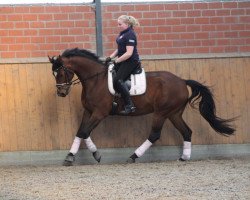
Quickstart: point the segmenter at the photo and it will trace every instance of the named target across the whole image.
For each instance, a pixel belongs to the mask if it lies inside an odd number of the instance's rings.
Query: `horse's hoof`
[[[189,161],[190,159],[190,155],[182,155],[179,160],[180,161]]]
[[[100,155],[99,151],[97,151],[93,153],[93,156],[95,160],[99,163],[100,163],[101,157],[101,153]]]
[[[179,158],[179,161],[186,162],[184,161],[189,161],[182,158]]]
[[[127,159],[127,163],[135,163],[135,159],[129,158]]]
[[[71,155],[67,155],[64,161],[63,166],[72,166],[74,161],[75,161],[75,157]]]
[[[66,160],[63,162],[63,166],[73,166],[73,162],[71,162]]]

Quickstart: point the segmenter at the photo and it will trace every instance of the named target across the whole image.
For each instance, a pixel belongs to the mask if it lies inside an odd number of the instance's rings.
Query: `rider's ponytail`
[[[123,22],[127,24],[131,27],[134,28],[132,27],[139,26],[140,25],[137,19],[132,16],[125,15],[121,15],[118,19],[118,20],[122,20]]]

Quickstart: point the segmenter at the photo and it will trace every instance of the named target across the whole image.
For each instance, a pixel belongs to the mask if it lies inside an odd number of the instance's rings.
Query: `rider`
[[[109,57],[106,58],[107,63],[117,56],[117,58],[114,62],[116,71],[117,71],[116,76],[114,79],[114,87],[116,91],[120,93],[125,103],[125,110],[120,112],[123,114],[128,114],[135,111],[136,108],[133,103],[131,99],[127,85],[124,83],[129,77],[133,71],[140,63],[139,59],[139,55],[137,49],[137,41],[136,34],[134,30],[135,26],[139,25],[138,20],[132,16],[122,15],[118,18],[118,26],[121,31],[116,40],[117,48]]]

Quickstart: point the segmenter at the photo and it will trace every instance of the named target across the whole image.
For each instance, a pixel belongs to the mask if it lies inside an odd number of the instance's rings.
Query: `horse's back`
[[[147,81],[147,90],[146,94],[151,98],[153,98],[155,102],[159,105],[160,105],[164,104],[169,106],[172,105],[177,106],[182,105],[186,103],[188,98],[188,91],[187,86],[185,80],[177,76],[170,72],[166,71],[151,71],[153,72],[148,72],[146,73]]]
[[[168,79],[174,78],[172,79],[178,79],[182,80],[181,78],[174,74],[168,71],[150,71],[145,73],[148,75],[146,76],[151,77],[164,77]]]
[[[185,80],[181,78],[170,72],[166,71],[153,71],[151,72],[147,72],[146,75],[147,79],[147,83],[153,82],[156,83],[165,84],[174,89],[176,88],[177,89],[186,88],[186,84]]]

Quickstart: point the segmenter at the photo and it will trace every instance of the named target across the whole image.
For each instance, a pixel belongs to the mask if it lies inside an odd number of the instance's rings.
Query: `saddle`
[[[128,87],[129,88],[129,92],[131,96],[140,95],[144,94],[146,90],[146,76],[144,68],[141,67],[141,65],[138,65],[132,73],[129,79],[125,81],[125,83]],[[114,68],[114,64],[112,63],[110,63],[108,69],[108,86],[109,90],[112,95],[116,95],[116,91],[114,90],[113,83],[113,77],[115,76],[116,72]]]

